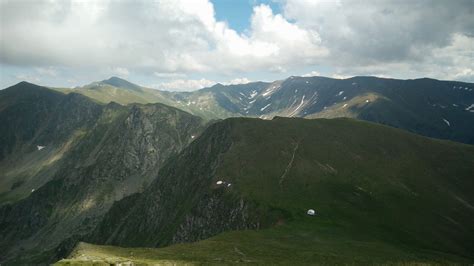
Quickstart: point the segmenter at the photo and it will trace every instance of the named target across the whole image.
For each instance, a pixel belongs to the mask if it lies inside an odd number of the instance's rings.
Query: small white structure
[[[367,103],[371,102],[367,99],[366,102]]]
[[[223,183],[223,181],[220,181],[220,180],[215,183],[218,185],[224,184]]]
[[[34,192],[35,190],[36,189],[32,189],[31,192]]]
[[[196,137],[193,135],[191,135],[191,138],[194,139]]]
[[[228,182],[227,187],[229,187],[233,184],[229,183]]]
[[[316,214],[315,210],[313,209],[309,209],[307,212],[308,215],[313,216]]]
[[[37,150],[41,150],[45,148],[45,146],[41,146],[37,145]]]

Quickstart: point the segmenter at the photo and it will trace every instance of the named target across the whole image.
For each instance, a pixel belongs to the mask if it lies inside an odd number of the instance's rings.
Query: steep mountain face
[[[54,174],[57,169],[58,163],[64,154],[80,139],[84,132],[90,129],[102,112],[102,107],[79,94],[72,94],[66,95],[52,91],[46,88],[23,82],[1,91],[0,92],[0,204],[18,200],[27,196],[34,190],[46,183]]]
[[[137,85],[120,85],[127,82],[122,80],[113,82],[104,81],[73,90],[104,102],[115,101],[123,103],[140,102],[159,102],[176,107],[207,119],[211,119],[243,116],[270,119],[275,116],[317,118],[350,117],[388,125],[426,136],[474,144],[474,84],[461,82],[427,79],[405,80],[387,79],[372,77],[357,77],[346,79],[334,79],[322,77],[291,77],[285,80],[268,83],[262,82],[226,86],[219,84],[212,87],[192,92],[166,92],[143,88],[136,90]]]
[[[322,118],[349,117],[388,125],[431,137],[447,139],[474,144],[474,84],[427,79],[407,80],[384,79],[372,77],[356,77],[342,80],[319,77],[291,77],[283,81],[278,81],[268,84],[249,84],[230,87],[216,86],[210,89],[216,93],[221,92],[226,99],[234,104],[220,104],[221,107],[233,113],[233,116],[249,116],[267,119],[277,116],[291,117]]]
[[[235,104],[233,98],[236,97],[243,97],[236,91],[228,90],[226,86],[218,85],[212,89],[205,89],[195,92],[173,92],[163,91],[142,87],[122,79],[113,76],[112,78],[73,89],[55,88],[56,90],[67,93],[73,92],[82,94],[103,103],[116,102],[124,105],[134,103],[161,103],[175,107],[208,120],[216,119],[234,116],[239,109]],[[253,87],[263,87],[266,83],[257,82],[250,85],[248,89],[244,85],[235,86],[245,91]],[[222,90],[215,90],[218,88],[222,88]],[[233,85],[228,88],[234,88]]]
[[[233,197],[226,196],[224,190],[209,190],[210,182],[213,177],[218,166],[220,156],[229,149],[232,141],[228,133],[229,129],[228,123],[219,123],[214,125],[197,141],[192,143],[185,151],[173,159],[159,172],[157,180],[142,196],[135,195],[115,204],[91,238],[102,242],[130,246],[155,246],[178,242],[199,240],[218,233],[225,229],[259,228],[259,224],[249,211],[249,204]]]
[[[82,240],[98,243],[125,246],[155,247],[180,242],[195,241],[229,230],[284,227],[285,229],[244,234],[265,243],[268,236],[290,243],[291,250],[303,249],[308,252],[308,247],[324,246],[325,240],[332,248],[328,252],[336,252],[354,241],[369,239],[373,243],[413,251],[414,260],[422,259],[416,250],[428,251],[443,256],[457,256],[473,259],[474,229],[471,224],[474,219],[473,197],[474,147],[467,145],[426,138],[400,130],[371,123],[347,119],[317,120],[277,118],[270,121],[244,118],[230,118],[212,125],[194,142],[164,166],[151,186],[142,193],[128,197],[114,204],[92,235]],[[246,240],[236,234],[220,238],[221,244],[230,248]],[[311,217],[306,214],[308,209],[316,209],[317,217]],[[359,247],[361,254],[369,255],[367,246]],[[179,257],[188,252],[180,248],[180,253],[172,253]]]
[[[154,179],[165,160],[179,152],[198,136],[204,128],[203,120],[177,109],[160,104],[136,105],[123,106],[113,103],[106,105],[96,104],[83,96],[75,94],[64,95],[41,87],[33,87],[28,84],[19,84],[4,91],[0,98],[0,102],[9,102],[9,105],[0,111],[0,117],[10,124],[2,124],[2,134],[9,143],[15,143],[4,149],[4,157],[1,162],[2,172],[1,182],[19,184],[15,186],[2,187],[8,195],[13,194],[24,186],[38,185],[19,198],[9,198],[0,209],[0,247],[2,251],[0,260],[20,263],[25,262],[44,262],[55,258],[58,251],[57,247],[75,243],[75,239],[89,233],[114,202],[146,188]],[[16,92],[20,100],[10,101]],[[32,162],[37,165],[36,171],[30,170]],[[30,97],[23,89],[26,85],[31,93]],[[33,182],[39,178],[43,181],[40,185]],[[28,120],[35,121],[29,128]],[[41,150],[36,145],[45,146]]]

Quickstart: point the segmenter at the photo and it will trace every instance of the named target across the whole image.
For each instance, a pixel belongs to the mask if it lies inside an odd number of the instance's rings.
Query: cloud
[[[159,72],[155,72],[153,73],[156,77],[165,79],[176,78],[182,78],[186,77],[186,74],[182,73],[167,73]]]
[[[471,70],[474,69],[472,57],[472,52],[474,45],[474,19],[472,19],[472,0],[449,1],[437,0],[403,1],[388,0],[372,1],[362,0],[358,1],[348,0],[327,1],[321,0],[281,0],[284,15],[287,19],[292,20],[302,29],[318,31],[323,46],[329,48],[329,56],[319,64],[331,67],[335,76],[362,75],[368,75],[387,76],[399,78],[411,78],[427,76],[442,79],[452,79],[470,81],[474,80]]]
[[[16,79],[22,81],[26,81],[34,83],[41,82],[41,78],[38,77],[33,75],[25,74],[19,74],[15,76]]]
[[[35,67],[36,72],[41,75],[46,75],[52,77],[56,77],[58,74],[57,70],[55,68],[51,67],[37,67],[36,69]]]
[[[302,77],[308,77],[319,76],[321,75],[320,72],[316,71],[312,71],[308,73],[302,75]]]
[[[441,0],[402,1],[388,0],[373,1],[365,0],[276,0],[280,5],[282,13],[275,13],[268,5],[260,4],[253,7],[249,28],[242,32],[235,31],[225,22],[216,19],[214,7],[210,0],[147,0],[127,1],[93,0],[84,1],[62,0],[9,1],[5,0],[0,2],[1,17],[0,30],[2,34],[0,50],[0,64],[21,70],[16,73],[32,73],[23,69],[35,70],[43,79],[54,78],[56,82],[65,74],[64,81],[75,77],[70,73],[81,72],[81,77],[108,73],[124,77],[137,75],[169,80],[164,86],[170,88],[179,84],[194,88],[190,80],[201,81],[197,76],[209,81],[218,77],[251,77],[254,81],[257,72],[264,79],[311,69],[329,75],[381,75],[406,78],[413,76],[428,76],[443,79],[452,79],[472,80],[472,55],[474,32],[474,21],[472,17],[472,0],[445,1]],[[149,77],[147,83],[155,82]]]
[[[181,79],[174,80],[157,84],[153,84],[149,86],[156,89],[164,90],[175,91],[190,91],[200,89],[205,87],[209,87],[217,83],[217,82],[210,80],[208,80],[203,78],[201,79],[191,79],[187,80]]]
[[[210,87],[218,83],[217,81],[205,79],[204,77],[200,79],[175,79],[171,81],[164,82],[148,85],[150,87],[161,90],[176,91],[191,91],[204,88],[206,87]],[[247,78],[243,77],[241,78],[237,78],[227,81],[219,83],[225,85],[229,85],[246,84],[252,81]]]
[[[339,58],[338,62],[343,65],[348,63],[360,65],[385,62],[408,61],[421,61],[432,55],[433,49],[447,46],[452,42],[453,36],[457,33],[467,36],[474,36],[474,21],[472,17],[472,0],[462,0],[449,2],[442,0],[403,1],[387,0],[373,1],[363,0],[359,1],[347,0],[330,1],[296,0],[282,0],[285,16],[296,21],[296,25],[306,29],[317,30],[325,46],[329,48],[333,58]]]
[[[113,67],[110,72],[114,75],[122,77],[127,77],[130,73],[128,69],[123,67]]]
[[[2,20],[2,50],[0,60],[6,64],[29,66],[57,65],[75,67],[106,67],[112,65],[141,69],[155,69],[151,72],[178,72],[182,73],[249,70],[272,66],[274,64],[292,64],[305,59],[312,60],[326,52],[325,48],[319,46],[320,40],[316,31],[307,31],[288,21],[281,15],[273,13],[269,6],[265,5],[256,6],[253,11],[250,30],[244,34],[238,33],[226,24],[215,19],[213,5],[206,0],[119,1],[53,1],[40,0],[27,3],[20,1],[1,1],[1,8],[6,15]]]
[[[237,78],[233,79],[228,82],[225,82],[222,84],[227,85],[233,85],[242,84],[246,84],[251,82],[252,81],[247,78],[243,77],[244,78]]]

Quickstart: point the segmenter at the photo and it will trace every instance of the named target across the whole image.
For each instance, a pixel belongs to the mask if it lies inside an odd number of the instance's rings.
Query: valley
[[[142,94],[146,89],[115,78],[108,80],[109,85],[95,85],[71,90],[51,89],[24,82],[0,91],[0,119],[2,127],[0,231],[1,261],[15,264],[53,262],[60,264],[116,263],[120,262],[198,264],[247,263],[270,264],[310,264],[314,261],[329,264],[360,264],[390,262],[395,264],[438,263],[465,263],[472,260],[474,229],[470,223],[474,218],[472,204],[474,149],[472,145],[427,137],[470,140],[472,136],[469,88],[453,92],[451,85],[458,83],[427,80],[412,81],[421,84],[416,90],[400,89],[412,82],[356,77],[359,84],[377,83],[378,91],[356,89],[353,81],[293,77],[283,82],[225,86],[219,85],[193,93],[161,92],[163,98],[144,97],[148,102],[130,103],[120,102],[120,98],[97,96],[111,90]],[[426,107],[410,112],[414,105],[404,100],[422,97],[432,102],[456,101],[459,109]],[[202,102],[222,111],[212,111],[213,117],[194,111],[191,99],[197,99],[204,94],[215,103]],[[263,102],[259,106],[238,108],[226,104],[239,98]],[[179,110],[178,97],[188,97],[190,109]],[[433,89],[420,90],[427,82],[435,84]],[[347,87],[335,88],[337,82],[347,83]],[[317,211],[315,216],[307,215],[309,208]],[[449,123],[434,119],[441,114]],[[101,86],[98,95],[87,94]],[[399,90],[406,91],[407,99],[398,94]],[[319,85],[304,87],[311,80]]]

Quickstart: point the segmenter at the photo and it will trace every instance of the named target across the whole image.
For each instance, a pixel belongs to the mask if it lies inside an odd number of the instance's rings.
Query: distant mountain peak
[[[101,81],[104,82],[128,82],[128,81],[122,78],[115,76],[113,76],[108,79]]]
[[[138,85],[130,82],[124,79],[114,76],[113,76],[109,78],[109,79],[101,81],[100,83],[109,85],[120,88],[127,89],[140,91],[142,89],[141,86]]]

